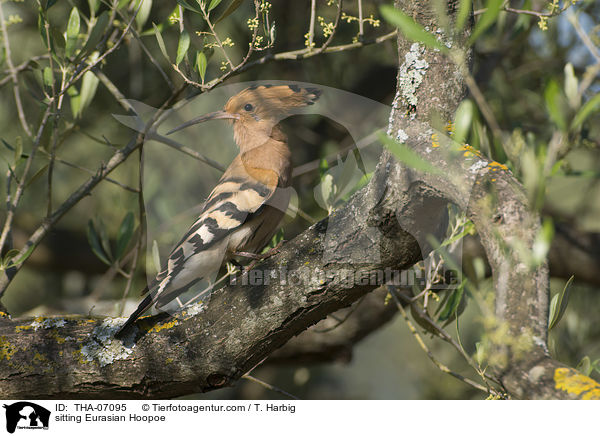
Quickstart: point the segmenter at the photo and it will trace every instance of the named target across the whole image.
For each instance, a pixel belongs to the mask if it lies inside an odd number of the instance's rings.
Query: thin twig
[[[26,180],[35,155],[42,137],[43,132],[51,112],[51,107],[49,104],[45,110],[33,144],[32,150],[28,157],[20,180],[16,188],[13,199],[7,210],[6,217],[2,233],[0,236],[0,253],[3,249],[7,238],[12,227],[15,211],[25,188]]]
[[[206,12],[205,7],[203,2],[197,2],[200,8],[203,15],[204,19],[209,27],[212,35],[215,39],[225,58],[232,69],[234,68],[234,64],[229,57],[223,45],[221,40],[215,30],[214,26],[211,21],[208,13]]]
[[[299,400],[301,399],[281,389],[263,381],[252,376],[248,374],[244,374],[242,378],[253,382],[258,384],[267,389],[284,395],[295,400]]]
[[[316,50],[317,54],[324,52],[331,43],[337,31],[339,24],[341,16],[342,8],[343,4],[343,0],[338,0],[338,8],[337,10],[336,17],[332,31],[328,38],[323,44],[323,45]]]
[[[464,80],[468,88],[478,105],[487,123],[490,127],[495,138],[500,141],[502,140],[502,131],[493,113],[469,69],[463,56],[452,56],[452,58],[462,73]]]
[[[309,24],[308,39],[307,49],[312,52],[314,37],[314,32],[316,17],[316,0],[311,0],[311,11]]]
[[[224,81],[231,76],[238,74],[245,70],[245,67],[254,51],[254,49],[258,28],[257,26],[253,31],[252,40],[249,45],[248,51],[240,63],[219,77],[207,83],[199,83],[189,79],[174,63],[172,66],[175,71],[184,79],[185,83],[201,90],[202,91],[207,91],[212,89],[216,86]],[[255,8],[255,20],[257,20],[260,13],[260,5],[259,0],[254,0]],[[159,125],[161,120],[159,119]]]
[[[567,19],[571,24],[579,37],[589,51],[596,60],[596,63],[600,63],[600,52],[596,46],[593,43],[586,32],[584,32],[579,23],[575,14],[571,11],[567,15]]]
[[[146,55],[150,61],[156,68],[161,76],[167,84],[172,92],[174,89],[174,85],[162,67],[143,42],[139,34],[136,29],[132,27],[131,32],[133,36],[139,44],[143,51]],[[126,17],[125,14],[119,10],[118,13],[125,21]],[[181,8],[181,6],[178,7]]]
[[[316,333],[326,333],[332,331],[337,328],[349,319],[355,312],[359,306],[364,300],[366,296],[362,296],[358,301],[348,312],[342,319],[338,319],[333,316],[335,315],[330,315],[338,322],[330,327],[325,328],[321,329],[314,329],[313,331]]]
[[[225,168],[218,162],[199,153],[194,150],[187,147],[172,139],[154,132],[148,132],[147,137],[148,140],[154,140],[160,142],[196,159],[224,173]]]
[[[419,345],[428,356],[433,363],[443,372],[453,376],[454,377],[470,386],[487,393],[489,392],[486,387],[478,383],[451,370],[445,365],[438,361],[437,359],[429,349],[408,317],[398,298],[398,296],[395,288],[389,285],[387,286],[396,304],[398,309],[405,321],[409,329],[417,341]]]
[[[541,12],[530,10],[512,8],[508,6],[504,6],[503,9],[504,11],[512,13],[519,14],[534,16],[539,18],[544,17],[548,18],[560,15],[563,12],[570,8],[573,4],[573,2],[565,2],[565,4],[562,8],[547,12]],[[480,15],[486,12],[487,8],[482,8],[474,11],[472,15],[476,16]]]
[[[36,247],[58,221],[82,199],[86,197],[90,192],[116,168],[122,164],[128,157],[133,152],[143,144],[145,134],[162,114],[179,96],[185,88],[185,86],[181,86],[172,93],[152,116],[143,132],[140,132],[133,137],[126,146],[115,151],[115,152],[107,164],[102,164],[94,176],[89,179],[70,195],[68,199],[64,202],[45,220],[40,225],[31,235],[18,256],[16,265],[12,266],[10,277],[5,273],[0,276],[0,298],[1,298],[11,281],[25,263],[23,262],[19,263],[20,258],[27,253],[31,246]],[[43,126],[46,122],[43,120]],[[46,114],[44,118],[48,118]]]
[[[362,0],[358,0],[358,11],[359,17],[358,15],[359,23],[359,33],[358,37],[360,41],[364,36],[364,22],[363,15]]]
[[[140,3],[134,14],[123,31],[119,37],[110,48],[103,53],[93,62],[78,71],[77,74],[73,75],[62,91],[61,91],[57,97],[59,97],[74,83],[81,79],[85,73],[98,65],[109,55],[119,48],[125,37],[128,34],[139,11],[143,2]]]
[[[2,33],[5,51],[6,62],[9,68],[10,76],[13,83],[13,92],[18,115],[21,125],[28,136],[31,137],[32,133],[28,125],[23,108],[20,93],[17,75],[17,71],[12,61],[11,51],[3,8],[0,1],[0,29]],[[0,242],[0,250],[2,246]]]
[[[34,62],[45,59],[49,56],[45,54],[44,55],[40,55],[32,57],[26,61],[14,67],[13,71],[18,74],[29,69],[32,62]],[[0,87],[1,87],[13,79],[12,77],[10,68],[3,72],[8,75],[0,80]]]
[[[145,208],[142,185],[143,185],[143,144],[139,149],[139,155],[138,166],[139,170],[138,175],[138,197],[139,231],[133,253],[133,257],[127,278],[126,284],[121,301],[120,316],[122,316],[125,308],[126,301],[130,291],[138,264],[139,256],[143,248],[146,235],[146,219]]]
[[[398,292],[394,285],[388,285],[388,289],[390,293],[394,298],[397,304],[400,304],[399,299],[401,299],[407,304],[411,305],[411,308],[418,314],[420,318],[426,321],[430,327],[432,327],[440,338],[454,347],[465,360],[469,366],[470,366],[483,378],[487,378],[495,383],[500,384],[498,380],[490,376],[486,375],[466,352],[463,347],[456,342],[445,330],[441,328],[416,304],[407,297]]]
[[[53,99],[53,105],[55,104],[53,120],[52,137],[52,144],[50,148],[47,181],[47,211],[46,215],[49,216],[52,211],[52,196],[53,178],[54,166],[58,141],[58,124],[64,95],[61,95],[57,103]],[[62,90],[64,86],[66,78],[66,69],[62,68],[61,89]],[[53,81],[53,93],[54,91],[54,79]]]

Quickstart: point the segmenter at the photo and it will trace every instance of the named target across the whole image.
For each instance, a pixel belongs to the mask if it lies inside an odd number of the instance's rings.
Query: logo
[[[48,429],[50,415],[50,411],[41,406],[31,402],[24,402],[18,402],[11,405],[4,405],[6,417],[6,426],[8,433],[14,433],[16,429]]]

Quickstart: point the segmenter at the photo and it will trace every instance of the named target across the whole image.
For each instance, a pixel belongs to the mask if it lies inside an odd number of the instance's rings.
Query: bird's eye
[[[248,103],[244,106],[244,110],[249,112],[253,110],[253,105]]]

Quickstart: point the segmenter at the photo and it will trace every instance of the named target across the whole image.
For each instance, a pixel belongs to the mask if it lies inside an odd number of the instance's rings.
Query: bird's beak
[[[206,114],[186,122],[179,126],[167,132],[167,136],[168,135],[188,127],[192,125],[200,123],[211,120],[220,119],[233,119],[235,120],[239,119],[239,115],[230,113],[222,110]]]

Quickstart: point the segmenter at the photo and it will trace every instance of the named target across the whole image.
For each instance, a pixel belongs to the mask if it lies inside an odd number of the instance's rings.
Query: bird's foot
[[[277,245],[266,252],[259,254],[247,252],[239,251],[231,253],[236,256],[245,257],[253,259],[253,261],[247,266],[242,268],[243,273],[247,272],[254,268],[259,262],[279,253],[280,249],[284,242],[282,239]],[[236,262],[237,266],[240,264]]]
[[[266,252],[260,254],[248,252],[240,251],[233,252],[232,254],[236,256],[245,257],[250,258],[256,260],[263,260],[268,258],[278,253],[279,253],[281,247],[284,241],[282,239],[277,245]]]

